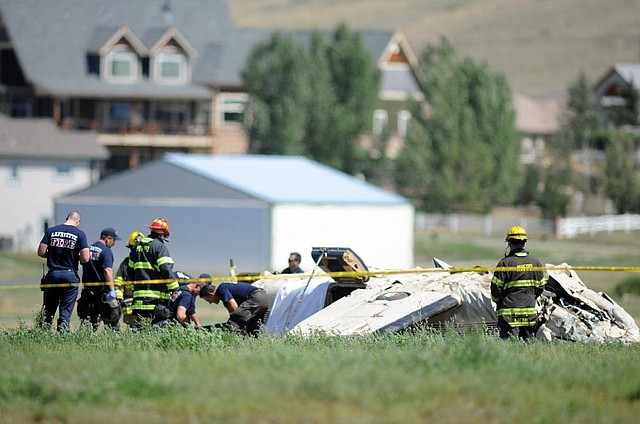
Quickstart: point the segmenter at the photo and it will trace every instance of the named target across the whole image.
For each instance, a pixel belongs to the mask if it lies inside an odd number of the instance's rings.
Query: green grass
[[[314,0],[265,0],[258,2],[249,2],[242,0],[226,0],[237,26],[283,29],[319,28],[332,29],[340,22],[345,22],[352,28],[385,29],[400,29],[406,36],[418,55],[427,43],[437,43],[441,36],[445,36],[453,42],[459,52],[478,61],[486,61],[491,69],[505,74],[515,92],[536,96],[563,96],[569,87],[583,71],[593,83],[614,63],[638,63],[637,18],[640,14],[640,2],[633,0],[574,0],[552,1],[526,0],[429,0],[396,0],[392,3],[381,0],[322,1]]]
[[[494,336],[478,333],[462,336],[455,333],[439,334],[426,331],[411,335],[347,338],[317,335],[307,339],[293,336],[244,339],[216,332],[209,333],[170,328],[165,331],[115,334],[110,332],[57,334],[24,327],[0,334],[0,353],[5,359],[0,366],[0,409],[4,422],[121,422],[199,423],[218,422],[257,423],[330,423],[491,422],[581,422],[616,423],[636,422],[640,409],[640,368],[636,366],[640,345],[520,342],[502,341]]]
[[[179,327],[118,333],[102,330],[95,333],[73,325],[73,332],[60,334],[35,328],[35,316],[41,300],[38,288],[0,290],[0,357],[0,417],[7,423],[110,423],[117,422],[199,423],[222,422],[251,423],[327,423],[500,422],[635,423],[640,413],[640,368],[636,365],[640,344],[594,343],[504,341],[479,331],[464,336],[454,332],[437,333],[428,330],[380,337],[335,337],[317,334],[310,337],[280,336],[246,339],[218,332],[197,332]],[[532,240],[529,247],[543,262],[559,263],[564,258],[573,266],[629,263],[639,254],[634,235],[617,234],[572,240]],[[416,264],[430,268],[432,254],[457,266],[482,265],[493,266],[504,252],[505,242],[499,238],[416,233]],[[578,273],[589,286],[597,290],[613,289],[624,274],[609,272]],[[205,323],[218,322],[227,315],[223,308],[198,303],[198,309]],[[20,282],[31,277],[34,266],[14,266],[9,278]],[[640,315],[640,302],[636,296],[620,302],[637,319]],[[0,256],[1,260],[17,264],[20,258]],[[16,309],[5,315],[7,304]]]

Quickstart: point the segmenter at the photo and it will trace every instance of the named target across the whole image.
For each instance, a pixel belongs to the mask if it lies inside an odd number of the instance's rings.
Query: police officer
[[[170,235],[169,223],[164,218],[156,218],[147,227],[151,229],[149,235],[141,239],[130,254],[126,272],[128,276],[134,283],[132,313],[135,321],[134,326],[139,327],[144,319],[152,320],[155,316],[154,312],[157,304],[168,308],[171,292],[178,289],[179,285],[174,279],[173,267],[174,263],[166,244]]]
[[[505,240],[508,244],[508,253],[497,264],[496,268],[513,268],[509,270],[496,270],[491,281],[491,296],[497,307],[498,325],[500,332],[500,337],[504,339],[513,336],[527,339],[534,336],[533,330],[537,320],[536,299],[542,292],[545,282],[541,262],[532,256],[524,248],[527,238],[526,230],[520,226],[514,226],[509,229]]]
[[[70,320],[78,292],[78,284],[80,280],[78,272],[79,262],[86,263],[90,260],[90,253],[86,234],[78,228],[81,222],[81,214],[77,211],[72,211],[67,216],[65,222],[47,229],[37,249],[38,256],[47,259],[48,272],[42,282],[44,318],[44,323],[51,325],[57,309],[59,309],[59,316],[57,322],[57,330],[64,330],[69,328]]]

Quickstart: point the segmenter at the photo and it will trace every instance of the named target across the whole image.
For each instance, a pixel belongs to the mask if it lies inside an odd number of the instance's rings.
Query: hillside
[[[399,29],[405,34],[418,55],[427,43],[436,43],[442,35],[453,42],[459,52],[478,61],[486,61],[491,69],[505,74],[510,82],[514,92],[536,97],[561,97],[582,71],[593,83],[614,63],[640,61],[640,1],[634,0],[397,0],[391,2],[384,0],[264,0],[249,3],[245,0],[226,0],[238,27],[302,29],[317,28],[331,28],[343,21],[351,28],[386,29]]]

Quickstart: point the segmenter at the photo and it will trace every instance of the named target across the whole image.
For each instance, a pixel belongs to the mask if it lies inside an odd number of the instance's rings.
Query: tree
[[[623,104],[616,106],[610,106],[605,109],[605,114],[609,123],[617,127],[627,125],[634,126],[638,126],[638,118],[640,115],[640,93],[632,83],[623,83],[619,95],[624,100]]]
[[[250,101],[250,119],[247,125],[249,136],[249,151],[254,153],[294,155],[307,153],[307,148],[302,142],[306,129],[308,114],[308,107],[311,97],[308,81],[309,65],[307,56],[302,47],[294,42],[291,37],[275,33],[267,43],[260,43],[254,47],[242,75]]]
[[[428,45],[420,58],[418,75],[429,103],[429,112],[414,111],[416,121],[397,162],[397,183],[404,194],[415,199],[420,207],[430,211],[445,212],[459,212],[463,211],[484,213],[495,205],[512,204],[518,189],[520,176],[519,159],[520,142],[515,126],[515,113],[513,109],[511,91],[504,77],[489,71],[486,65],[476,65],[470,58],[460,58],[449,41],[443,38],[438,46]]]
[[[541,176],[539,167],[532,164],[530,164],[524,167],[524,174],[521,187],[520,188],[517,197],[517,204],[523,205],[535,203],[538,197],[538,188]]]
[[[571,197],[563,191],[563,179],[564,170],[557,171],[552,169],[547,176],[544,184],[544,188],[538,199],[538,203],[541,209],[543,218],[550,219],[554,219],[560,216],[566,216]]]
[[[636,148],[633,135],[617,130],[609,130],[610,140],[606,149],[607,157],[605,172],[606,176],[606,194],[614,203],[619,213],[636,212],[640,211],[640,189],[638,184],[637,169],[635,158]]]
[[[366,154],[359,145],[359,137],[371,128],[371,122],[374,108],[377,101],[380,81],[380,73],[366,48],[359,32],[351,33],[345,24],[341,24],[336,29],[326,51],[336,103],[329,122],[335,122],[335,134],[332,135],[333,139],[327,139],[323,141],[333,147],[333,163],[340,162],[339,169],[351,174],[355,174],[361,171],[361,163]]]
[[[561,119],[561,125],[560,134],[564,138],[569,151],[576,149],[589,147],[590,143],[590,139],[599,126],[595,111],[595,98],[591,86],[584,73],[581,73],[576,81],[569,88],[567,94],[567,101],[565,114]]]
[[[359,33],[350,33],[346,25],[340,25],[327,43],[319,32],[312,33],[308,50],[288,36],[275,33],[267,43],[259,44],[250,55],[243,76],[251,102],[251,118],[248,123],[251,152],[267,154],[301,154],[333,167],[353,174],[361,171],[363,154],[358,142],[360,135],[370,127],[372,114],[377,98],[380,75],[365,47]]]

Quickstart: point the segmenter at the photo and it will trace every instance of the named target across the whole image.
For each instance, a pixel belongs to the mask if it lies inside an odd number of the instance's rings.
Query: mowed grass
[[[115,333],[101,329],[96,333],[75,326],[72,332],[61,334],[36,328],[34,315],[40,304],[38,288],[0,290],[1,300],[13,295],[15,303],[33,296],[29,307],[0,332],[0,421],[10,423],[102,423],[125,422],[190,423],[232,422],[242,423],[408,423],[420,422],[635,423],[640,415],[640,369],[637,365],[640,344],[594,343],[504,341],[480,330],[462,335],[452,331],[440,333],[425,329],[414,333],[364,337],[335,337],[319,334],[306,338],[290,335],[246,339],[223,333],[186,330],[179,327]],[[529,247],[544,262],[559,263],[566,260],[572,265],[632,264],[631,258],[639,253],[632,233],[565,241],[533,239]],[[416,264],[429,268],[432,255],[458,266],[493,266],[504,252],[504,240],[497,238],[421,233],[416,235]],[[581,276],[589,285],[610,286],[622,276],[617,273],[592,272],[594,278]],[[199,301],[198,311],[217,310],[216,322],[227,315],[221,307],[213,308]],[[21,267],[14,267],[13,280],[23,279]]]
[[[414,334],[351,338],[318,335],[308,338],[294,336],[245,339],[230,335],[170,328],[160,332],[150,331],[117,333],[80,331],[64,335],[25,327],[1,334],[0,352],[5,359],[0,366],[0,411],[4,422],[21,423],[32,422],[101,423],[124,422],[195,423],[227,422],[246,423],[327,423],[504,422],[635,423],[640,415],[640,369],[637,365],[640,345],[594,344],[503,341],[492,335],[420,332]]]

